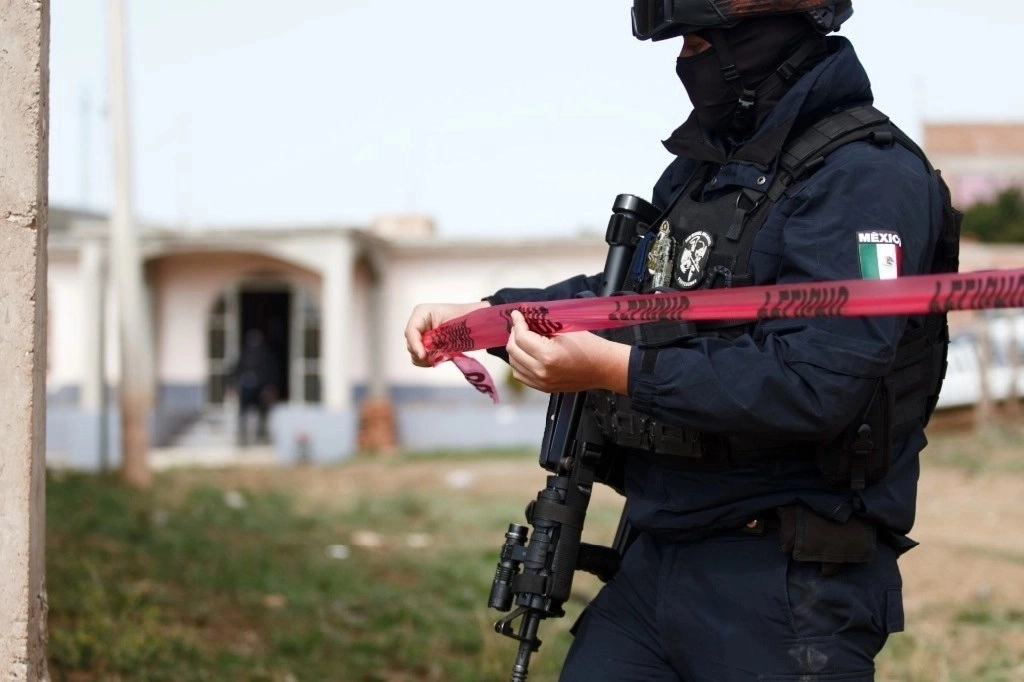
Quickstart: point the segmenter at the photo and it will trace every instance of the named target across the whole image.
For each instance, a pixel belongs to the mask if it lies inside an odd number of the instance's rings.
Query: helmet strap
[[[791,81],[799,72],[799,67],[816,51],[817,43],[813,40],[807,40],[796,50],[766,79],[754,89],[746,87],[737,68],[723,30],[718,28],[705,31],[712,38],[712,44],[719,57],[723,77],[737,95],[738,105],[734,113],[732,125],[733,131],[740,134],[748,132],[755,127],[755,106],[758,96],[771,91],[782,84]]]

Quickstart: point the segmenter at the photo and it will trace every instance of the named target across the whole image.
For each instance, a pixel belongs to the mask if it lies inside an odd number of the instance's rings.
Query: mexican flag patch
[[[862,278],[880,280],[896,279],[901,271],[901,260],[902,244],[900,236],[893,232],[857,232]]]

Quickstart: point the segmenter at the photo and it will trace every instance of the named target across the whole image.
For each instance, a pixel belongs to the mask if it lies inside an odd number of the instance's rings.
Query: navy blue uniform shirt
[[[742,434],[798,441],[824,441],[836,435],[862,411],[880,376],[888,372],[907,318],[887,317],[768,320],[757,323],[748,334],[729,340],[694,336],[665,349],[632,348],[627,387],[634,408],[663,422],[716,435]],[[866,232],[896,233],[902,242],[902,276],[927,272],[941,226],[942,208],[938,185],[920,158],[898,144],[880,146],[865,141],[850,143],[833,152],[819,169],[792,187],[771,209],[753,244],[749,270],[757,285],[861,278],[858,234]],[[737,526],[773,506],[802,502],[827,517],[842,521],[854,512],[873,520],[900,536],[913,525],[920,451],[926,445],[922,426],[893,447],[890,474],[861,492],[826,483],[812,461],[778,459],[757,467],[718,473],[687,472],[661,467],[640,456],[629,456],[626,471],[626,513],[635,527],[642,530],[687,530]],[[765,175],[769,186],[775,169],[772,162],[787,135],[838,110],[872,102],[869,80],[847,39],[830,36],[830,54],[790,89],[741,149],[747,149],[746,158],[725,158],[704,191],[706,198],[744,186],[759,189],[757,178]],[[680,156],[668,166],[654,188],[653,204],[664,209],[697,165],[722,152],[678,143],[674,135],[665,145]],[[599,289],[601,276],[579,276],[543,289],[502,289],[489,299],[492,303],[556,300]]]

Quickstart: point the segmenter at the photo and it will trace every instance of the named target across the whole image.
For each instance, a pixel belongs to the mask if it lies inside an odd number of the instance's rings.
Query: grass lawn
[[[50,606],[50,669],[53,680],[505,680],[514,654],[513,642],[492,632],[491,624],[500,614],[485,607],[505,526],[521,519],[525,498],[481,510],[472,500],[409,490],[360,495],[338,504],[303,504],[301,490],[238,488],[232,472],[175,472],[161,475],[151,495],[131,492],[112,480],[80,475],[52,475],[48,483],[48,583]],[[544,655],[535,657],[531,679],[553,679],[567,643],[565,618],[543,628]],[[266,471],[255,474],[287,487],[289,472]],[[327,476],[345,476],[345,467],[318,472]]]
[[[53,680],[141,680],[392,681],[433,680],[479,682],[508,680],[517,644],[494,633],[490,624],[502,614],[485,607],[499,550],[508,522],[522,522],[524,506],[544,483],[533,452],[470,457],[436,454],[377,460],[362,457],[335,467],[214,471],[184,470],[161,473],[150,493],[130,492],[110,478],[52,472],[47,485],[47,584],[49,593],[50,671]],[[1024,679],[1024,600],[1003,599],[996,584],[996,599],[974,591],[960,598],[938,587],[917,605],[908,596],[908,633],[895,636],[879,659],[879,679],[894,682],[1018,682]],[[971,448],[978,440],[955,434],[932,438],[937,467],[952,477],[990,475],[1024,493],[1019,430],[986,436],[986,454]],[[554,680],[569,642],[568,627],[599,585],[589,576],[578,576],[567,617],[541,623],[542,647],[532,660],[530,680]],[[610,492],[595,495],[584,540],[608,541],[618,517],[618,499]],[[1024,539],[1018,545],[994,546],[983,557],[1015,583],[1024,566]],[[949,555],[975,560],[978,552],[952,547]],[[1009,528],[1024,538],[1024,527]]]

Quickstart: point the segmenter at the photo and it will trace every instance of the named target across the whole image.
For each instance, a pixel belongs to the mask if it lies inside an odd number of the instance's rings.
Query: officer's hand
[[[449,320],[459,317],[477,309],[489,306],[488,302],[476,302],[463,304],[421,304],[416,306],[412,312],[404,332],[408,351],[414,365],[422,367],[430,366],[423,343],[423,334]]]
[[[506,347],[514,377],[528,386],[548,393],[573,392],[595,389],[607,389],[626,395],[630,346],[606,340],[588,332],[576,332],[547,337],[531,331],[521,313],[512,311],[513,326]]]

